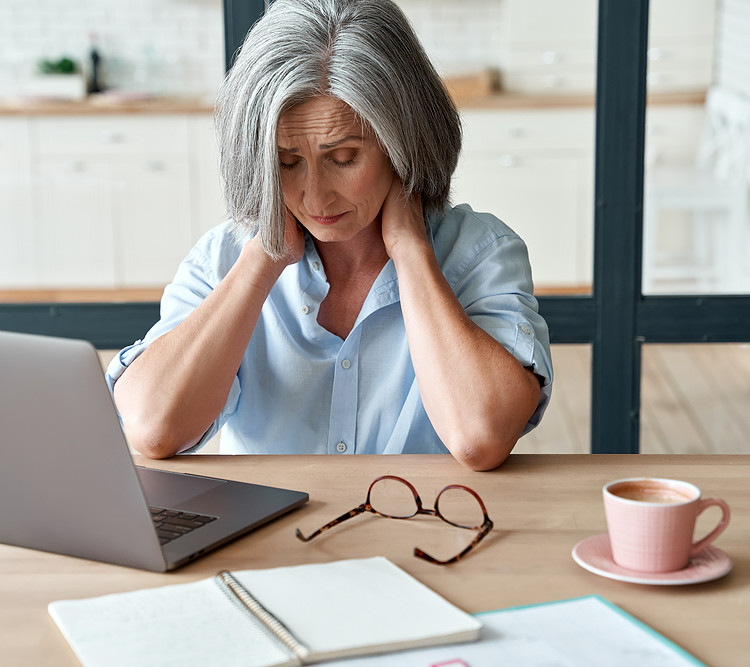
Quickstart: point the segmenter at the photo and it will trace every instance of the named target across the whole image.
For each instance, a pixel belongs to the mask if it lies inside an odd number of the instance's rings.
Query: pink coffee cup
[[[700,490],[692,484],[679,480],[656,478],[628,478],[611,482],[603,487],[604,506],[611,546],[613,560],[623,568],[644,572],[667,572],[680,570],[687,566],[690,559],[714,541],[724,530],[729,523],[730,511],[726,502],[716,498],[702,499]],[[699,540],[694,540],[694,532],[697,518],[706,508],[717,505],[723,513],[720,521],[709,533]]]

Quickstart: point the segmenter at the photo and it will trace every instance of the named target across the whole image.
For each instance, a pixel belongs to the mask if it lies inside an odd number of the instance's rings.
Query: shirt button
[[[347,449],[347,445],[343,442],[339,442],[336,446],[337,451],[340,453],[344,453]]]
[[[310,311],[310,307],[307,305],[303,305],[301,308],[302,315],[303,314],[307,315]]]
[[[312,266],[313,270],[317,271],[319,268],[320,264],[316,261],[317,262],[313,262],[311,266]]]
[[[521,331],[526,334],[530,334],[531,330],[530,329],[527,325],[522,325],[521,327]]]
[[[341,363],[342,367],[345,369],[349,369],[351,365],[351,363],[348,359],[344,359]]]

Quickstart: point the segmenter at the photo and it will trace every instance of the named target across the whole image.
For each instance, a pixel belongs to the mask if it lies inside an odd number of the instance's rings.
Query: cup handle
[[[721,508],[722,512],[722,516],[717,526],[703,538],[693,543],[691,550],[690,557],[694,557],[701,551],[712,543],[725,529],[729,523],[730,515],[730,510],[728,504],[723,500],[716,498],[707,498],[699,501],[699,508],[698,515],[711,506],[717,506]]]

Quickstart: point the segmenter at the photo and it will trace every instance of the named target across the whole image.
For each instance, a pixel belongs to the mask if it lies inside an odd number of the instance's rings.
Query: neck
[[[345,281],[353,276],[364,276],[374,272],[376,276],[389,259],[382,237],[380,224],[372,224],[354,238],[346,241],[328,242],[315,241],[316,248],[325,268],[328,279],[331,283],[338,282],[340,278]]]
[[[346,339],[354,325],[372,285],[388,259],[379,224],[371,226],[377,234],[360,234],[357,238],[342,242],[316,242],[316,246],[324,266],[329,286],[328,294],[321,304],[318,319],[319,324],[342,339]]]

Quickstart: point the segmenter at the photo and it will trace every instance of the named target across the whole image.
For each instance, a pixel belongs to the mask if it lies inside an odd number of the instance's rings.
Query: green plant
[[[57,60],[51,60],[47,59],[41,60],[38,64],[39,71],[43,74],[73,74],[78,72],[78,66],[75,61],[68,57],[62,57]]]

